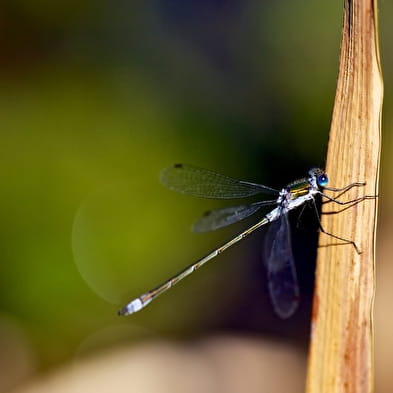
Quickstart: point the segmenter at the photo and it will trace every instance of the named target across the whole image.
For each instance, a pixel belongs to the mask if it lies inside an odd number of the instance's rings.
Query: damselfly
[[[290,229],[287,216],[288,212],[300,206],[310,203],[314,206],[318,219],[321,231],[348,244],[352,244],[359,253],[356,245],[353,241],[325,232],[320,224],[315,199],[318,196],[341,205],[353,204],[370,197],[364,197],[344,202],[340,201],[325,194],[322,190],[327,190],[335,192],[344,192],[355,186],[362,186],[366,183],[354,183],[342,188],[327,188],[328,176],[324,171],[318,168],[312,168],[308,173],[308,177],[292,182],[280,190],[275,189],[262,185],[234,179],[211,171],[184,164],[177,164],[163,170],[161,174],[161,182],[170,189],[198,197],[220,199],[234,199],[264,194],[274,196],[274,199],[267,200],[209,211],[193,224],[193,230],[197,232],[203,232],[217,229],[237,222],[251,215],[264,206],[275,205],[276,207],[268,213],[258,222],[189,266],[154,289],[133,300],[119,311],[119,315],[128,315],[138,311],[147,305],[154,299],[212,259],[259,228],[270,223],[265,239],[264,251],[264,260],[267,272],[269,292],[274,309],[277,315],[282,318],[288,318],[295,312],[299,302],[299,290],[291,243]]]

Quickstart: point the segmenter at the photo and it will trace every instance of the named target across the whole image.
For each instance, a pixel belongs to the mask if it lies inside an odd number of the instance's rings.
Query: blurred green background
[[[318,1],[203,1],[155,0],[150,2],[110,1],[44,1],[15,0],[0,3],[0,166],[0,331],[2,391],[100,348],[155,339],[192,339],[222,332],[259,335],[296,343],[306,352],[316,237],[309,241],[307,231],[296,234],[303,302],[297,315],[285,322],[275,317],[267,298],[263,265],[260,259],[261,234],[256,234],[160,298],[144,311],[129,318],[117,318],[118,307],[161,282],[244,227],[247,223],[202,236],[189,231],[191,223],[204,211],[224,204],[187,197],[167,190],[158,181],[160,169],[175,162],[185,162],[277,188],[306,173],[310,167],[324,165],[337,74],[343,3]],[[393,75],[391,16],[393,5],[383,0],[380,5],[381,52],[385,83],[384,136],[380,207],[380,239],[391,238],[392,140],[389,132],[393,118],[390,93]],[[387,326],[387,310],[377,308],[381,326]]]

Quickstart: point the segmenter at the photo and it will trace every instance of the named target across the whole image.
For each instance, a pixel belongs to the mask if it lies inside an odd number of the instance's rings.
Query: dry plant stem
[[[369,393],[373,391],[374,378],[373,361],[373,321],[375,231],[378,199],[364,201],[338,214],[330,214],[322,216],[322,225],[326,231],[355,241],[361,251],[360,256],[352,245],[336,245],[340,242],[321,233],[318,253],[309,360],[306,392],[311,393],[334,393],[338,392]],[[380,131],[383,89],[378,50],[376,0],[346,0],[339,74],[328,148],[326,169],[333,187],[341,187],[353,182],[366,181],[365,187],[355,187],[340,197],[340,201],[354,199],[364,195],[377,195],[381,138]],[[341,210],[335,203],[324,204],[323,212]]]

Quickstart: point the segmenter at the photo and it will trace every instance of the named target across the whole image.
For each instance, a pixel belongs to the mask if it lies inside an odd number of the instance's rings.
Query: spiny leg
[[[301,228],[301,218],[305,210],[309,205],[308,203],[305,203],[302,207],[300,212],[297,218],[296,227],[297,229]]]
[[[335,192],[343,192],[343,193],[349,190],[354,187],[359,187],[364,186],[367,184],[364,182],[354,182],[356,183],[352,183],[346,186],[341,188],[337,188],[329,187],[325,186],[324,189]]]
[[[361,252],[356,243],[352,240],[348,239],[338,236],[326,231],[323,227],[321,223],[317,207],[314,198],[312,201],[312,204],[315,210],[318,222],[319,227],[321,231],[322,232],[327,235],[332,237],[338,240],[340,240],[347,244],[352,244],[352,245],[355,249],[358,255],[359,254],[360,256]]]
[[[329,200],[321,203],[325,203],[334,202],[340,205],[356,204],[362,201],[370,199],[374,199],[378,197],[377,195],[371,196],[365,196],[361,197],[351,200],[343,202],[329,196],[321,192],[319,192],[320,195],[325,198]]]
[[[325,211],[320,214],[322,215],[332,215],[340,213],[352,208],[353,207],[362,201],[355,201],[355,202],[347,204],[343,207],[338,210],[330,211]],[[321,203],[323,204],[327,204],[333,202],[331,201],[325,201]],[[375,199],[372,197],[368,197],[365,199]]]

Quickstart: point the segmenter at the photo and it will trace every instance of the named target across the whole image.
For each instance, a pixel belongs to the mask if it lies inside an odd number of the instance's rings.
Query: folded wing
[[[266,194],[277,195],[278,191],[265,186],[235,179],[217,173],[212,171],[184,164],[176,164],[162,170],[160,179],[163,184],[172,190],[202,198],[229,199],[241,198],[255,195],[263,193]]]

